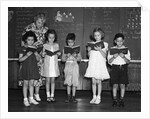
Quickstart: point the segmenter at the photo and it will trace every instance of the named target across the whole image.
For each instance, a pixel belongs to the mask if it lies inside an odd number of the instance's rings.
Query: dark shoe
[[[52,102],[56,102],[55,97],[50,97],[51,101]]]
[[[68,95],[66,100],[64,101],[67,103],[69,103],[71,101],[71,97],[72,96]]]
[[[119,107],[124,107],[124,103],[123,99],[120,99],[119,102]]]
[[[77,101],[73,95],[72,97],[72,101],[73,103],[77,103]]]
[[[115,107],[116,107],[118,102],[116,101],[118,100],[113,100],[113,102],[112,106]]]

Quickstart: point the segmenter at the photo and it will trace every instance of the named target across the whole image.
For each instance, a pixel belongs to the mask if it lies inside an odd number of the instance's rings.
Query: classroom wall
[[[88,41],[91,41],[90,36],[92,32],[95,27],[101,27],[105,32],[105,37],[104,41],[109,42],[109,47],[113,46],[113,38],[116,33],[120,32],[124,33],[125,37],[125,45],[128,46],[131,53],[131,60],[140,60],[141,58],[141,7],[133,8],[106,7],[96,8],[97,7],[89,8],[91,7],[82,8],[76,7],[78,8],[69,7],[65,8],[57,7],[50,8],[46,7],[42,8],[24,7],[19,7],[17,8],[13,7],[8,9],[9,11],[13,11],[13,15],[11,19],[8,24],[8,58],[18,58],[17,49],[20,45],[21,34],[23,30],[23,28],[33,22],[33,18],[37,13],[42,12],[46,13],[47,19],[46,26],[55,29],[58,35],[58,42],[60,45],[60,50],[62,50],[65,44],[66,35],[70,32],[74,32],[76,35],[76,45],[81,45],[81,54],[84,59],[87,59],[86,45]],[[128,90],[140,90],[141,78],[141,63],[132,63],[128,66],[129,70],[129,77],[130,83],[128,87],[127,86]],[[17,61],[8,61],[8,83],[9,88],[17,88],[17,79],[19,64]],[[82,62],[78,65],[80,65],[80,84],[78,89],[83,90],[87,90],[91,89],[91,79],[84,78],[84,74],[87,67],[87,62]],[[64,78],[63,73],[64,64],[60,62],[59,63],[61,74],[61,76],[56,79],[56,89],[66,89],[63,85]],[[66,18],[63,22],[54,21],[58,10],[63,15],[64,12],[68,17],[70,13],[75,18],[70,20]],[[103,90],[110,90],[109,81],[103,81]]]

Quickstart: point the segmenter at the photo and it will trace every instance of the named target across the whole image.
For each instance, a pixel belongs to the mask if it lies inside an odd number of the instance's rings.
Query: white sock
[[[30,97],[31,100],[33,100],[33,97]]]
[[[46,92],[48,98],[49,96],[50,98],[50,92]]]
[[[24,98],[25,101],[29,100],[27,99],[29,98]]]
[[[51,94],[51,97],[54,97],[54,94]]]
[[[96,95],[93,95],[93,98],[96,98]]]
[[[39,94],[35,94],[35,96],[39,96]]]
[[[97,95],[97,98],[100,99],[100,95]]]

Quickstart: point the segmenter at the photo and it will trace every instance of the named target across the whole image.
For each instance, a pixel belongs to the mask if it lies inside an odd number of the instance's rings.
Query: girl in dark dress
[[[33,45],[35,41],[37,41],[35,34],[31,31],[26,32],[23,36],[23,39],[26,44],[27,44],[25,48],[25,46],[21,47],[19,54],[19,62],[21,62],[20,77],[20,78],[24,80],[23,83],[23,88],[24,104],[26,106],[30,106],[30,104],[39,104],[36,100],[35,101],[33,97],[34,87],[34,81],[39,79],[40,77],[40,76],[37,63],[39,59],[39,53],[38,55],[37,50],[35,46]],[[28,86],[29,88],[29,99],[27,98],[28,94]]]

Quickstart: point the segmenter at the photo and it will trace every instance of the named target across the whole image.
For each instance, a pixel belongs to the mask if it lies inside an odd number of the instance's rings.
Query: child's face
[[[37,27],[37,28],[41,29],[40,28],[44,26],[44,24],[43,19],[39,18],[38,18],[35,23]]]
[[[101,41],[101,37],[102,37],[100,32],[96,31],[98,32],[94,32],[94,37],[96,41]]]
[[[28,46],[32,46],[34,42],[34,37],[30,37],[32,36],[26,38],[28,39],[27,40],[26,39]]]
[[[123,45],[124,41],[125,40],[121,38],[123,37],[120,37],[116,39],[115,42],[119,48],[120,47]]]
[[[55,35],[53,34],[49,34],[48,37],[48,41],[51,43],[53,43],[55,39]]]
[[[73,45],[74,47],[75,41],[71,39],[70,39],[68,41],[68,46],[72,47]]]

